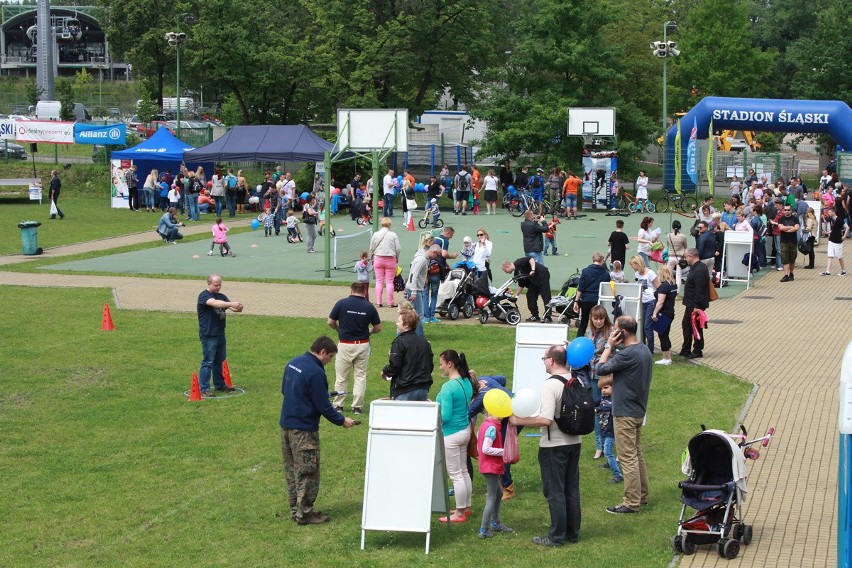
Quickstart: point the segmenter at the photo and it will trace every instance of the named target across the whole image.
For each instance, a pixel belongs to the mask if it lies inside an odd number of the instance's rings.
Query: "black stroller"
[[[557,323],[562,323],[562,321],[570,325],[572,320],[575,320],[575,324],[579,326],[580,313],[574,310],[573,306],[580,278],[580,272],[578,268],[564,283],[558,295],[552,298],[550,302],[546,305],[543,319],[551,318]]]
[[[740,543],[747,546],[752,541],[753,527],[744,523],[741,506],[747,492],[745,459],[758,459],[759,451],[751,445],[761,442],[762,447],[767,447],[775,430],[771,427],[764,437],[748,441],[745,428],[741,427],[742,435],[731,435],[719,430],[705,430],[693,437],[688,444],[688,453],[682,468],[683,473],[689,475],[689,479],[680,482],[682,507],[677,533],[671,540],[675,552],[690,555],[695,553],[699,544],[715,544],[719,555],[730,560],[739,555]],[[687,507],[695,510],[695,514],[686,518]]]
[[[482,324],[486,323],[491,316],[510,325],[517,325],[521,319],[521,315],[517,307],[517,298],[508,291],[511,285],[517,282],[516,278],[510,279],[495,291],[491,289],[487,274],[482,274],[476,281],[473,286],[472,292],[475,298],[474,302],[479,314],[479,319]]]

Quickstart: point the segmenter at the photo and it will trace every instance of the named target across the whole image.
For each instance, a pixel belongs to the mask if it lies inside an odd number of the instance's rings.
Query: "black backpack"
[[[190,192],[192,194],[196,194],[200,193],[204,186],[198,178],[194,177],[192,181]]]
[[[595,406],[590,390],[586,388],[579,378],[573,377],[569,380],[557,375],[552,375],[550,379],[556,379],[563,383],[563,387],[561,402],[554,419],[560,431],[570,435],[585,435],[594,431],[595,415]]]
[[[467,191],[469,188],[469,174],[463,175],[459,174],[458,187],[457,186],[458,191]]]
[[[532,188],[536,188],[536,189],[541,187],[541,180],[540,176],[537,175],[533,177],[533,179],[531,185]]]

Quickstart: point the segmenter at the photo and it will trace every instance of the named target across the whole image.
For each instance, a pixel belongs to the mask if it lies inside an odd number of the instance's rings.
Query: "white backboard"
[[[550,375],[545,371],[544,364],[541,358],[549,347],[556,344],[563,344],[568,336],[568,326],[563,324],[525,324],[516,325],[516,340],[512,382],[512,391],[517,393],[520,389],[527,388],[532,389],[539,395],[544,382]]]
[[[337,113],[338,149],[349,149],[357,151],[367,151],[393,148],[399,152],[407,152],[408,109],[339,109]]]
[[[588,107],[568,107],[568,136],[615,136],[615,108],[611,107],[600,107],[596,108]]]

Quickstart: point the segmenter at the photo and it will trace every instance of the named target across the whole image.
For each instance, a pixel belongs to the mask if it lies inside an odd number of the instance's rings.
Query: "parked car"
[[[6,152],[8,152],[8,158],[26,160],[27,156],[26,150],[23,146],[10,142],[0,141],[0,158],[6,158]]]
[[[148,123],[140,124],[137,128],[137,132],[142,136],[146,138],[152,136],[162,125],[168,128],[171,134],[175,134],[175,130],[174,125],[170,125],[168,121],[160,120],[155,120]]]

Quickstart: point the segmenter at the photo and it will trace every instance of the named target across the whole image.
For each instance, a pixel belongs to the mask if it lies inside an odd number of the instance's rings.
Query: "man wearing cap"
[[[335,364],[336,379],[335,390],[343,393],[336,396],[333,403],[336,410],[342,411],[350,374],[354,374],[353,401],[353,414],[363,413],[364,398],[366,390],[366,378],[370,352],[370,335],[381,332],[381,321],[377,310],[368,299],[369,284],[364,282],[353,282],[350,287],[350,295],[338,301],[332,309],[327,321],[327,325],[338,332],[338,352]]]

